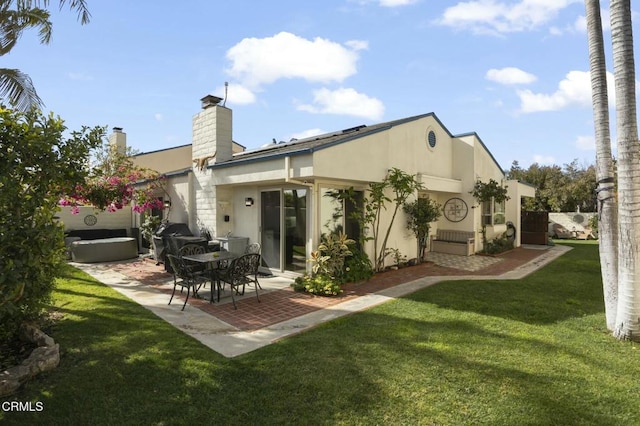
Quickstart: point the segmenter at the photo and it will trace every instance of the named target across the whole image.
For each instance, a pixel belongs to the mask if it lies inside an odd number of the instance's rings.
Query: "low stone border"
[[[32,325],[24,325],[20,330],[22,338],[37,345],[28,358],[22,362],[22,364],[8,369],[0,373],[0,397],[4,397],[10,395],[19,389],[21,385],[41,372],[50,371],[57,367],[60,361],[59,346],[53,339],[37,328]]]

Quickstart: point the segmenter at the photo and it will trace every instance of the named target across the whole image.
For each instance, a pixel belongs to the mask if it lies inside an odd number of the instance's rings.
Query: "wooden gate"
[[[547,245],[548,241],[548,230],[549,216],[547,211],[523,211],[521,214],[521,244]]]

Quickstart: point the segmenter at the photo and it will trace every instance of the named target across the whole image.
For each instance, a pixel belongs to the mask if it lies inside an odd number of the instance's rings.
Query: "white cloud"
[[[553,156],[535,155],[534,154],[533,159],[534,163],[537,163],[541,165],[553,165],[557,162]]]
[[[79,81],[89,81],[93,80],[93,77],[87,74],[80,72],[70,72],[66,75],[72,80]]]
[[[226,98],[228,103],[236,105],[244,105],[251,104],[256,102],[256,95],[248,88],[236,83],[230,83],[227,89]],[[225,99],[225,86],[217,86],[212,93],[221,98]]]
[[[379,5],[383,7],[393,7],[404,6],[416,3],[418,1],[416,0],[379,0]]]
[[[226,56],[231,63],[230,67],[225,71],[244,86],[255,90],[262,85],[271,83],[284,78],[299,78],[312,82],[340,82],[356,73],[356,63],[358,59],[357,51],[367,45],[363,41],[351,41],[347,46],[319,37],[309,40],[287,32],[281,32],[271,37],[261,38],[245,38],[228,50]]]
[[[537,77],[520,69],[513,67],[508,67],[500,69],[490,69],[486,74],[486,79],[506,85],[529,84],[536,81]]]
[[[595,150],[595,137],[593,136],[578,136],[575,142],[575,145],[577,149],[582,150]]]
[[[344,114],[361,117],[373,120],[380,119],[384,113],[384,104],[379,100],[360,93],[351,88],[341,88],[333,91],[324,88],[319,90],[314,91],[314,102],[312,105],[306,104],[298,105],[299,110],[315,113],[332,114]]]
[[[355,51],[360,50],[367,50],[369,46],[368,41],[360,40],[350,40],[345,43],[345,45],[346,45]]]
[[[564,32],[563,30],[557,27],[552,27],[549,29],[549,33],[554,36],[559,36],[563,34]]]
[[[586,16],[582,15],[577,18],[574,24],[574,28],[578,31],[584,33],[588,32],[587,31],[587,25]]]
[[[304,131],[292,134],[290,139],[303,139],[308,138],[322,134],[326,133],[326,132],[318,128],[314,128],[312,129],[304,130]]]
[[[583,33],[587,33],[587,25],[586,16],[580,15],[576,20],[573,26],[573,30]],[[603,31],[604,32],[610,31],[610,14],[608,9],[601,9],[601,19],[602,23]]]
[[[582,3],[582,0],[522,0],[515,2],[511,2],[492,0],[471,0],[473,1],[462,2],[446,9],[437,23],[462,30],[469,30],[475,33],[484,34],[500,34],[525,31],[534,29],[546,24],[556,18],[559,11],[575,3]]]
[[[363,6],[368,6],[369,4],[376,3],[382,7],[389,7],[389,8],[405,6],[416,3],[420,0],[348,0],[349,2],[357,4]]]
[[[163,119],[163,115],[160,113],[155,113],[154,116],[155,120],[158,121],[162,121]]]
[[[584,106],[592,106],[591,91],[590,73],[582,71],[570,71],[562,81],[558,84],[558,88],[553,94],[535,93],[530,90],[518,90],[517,93],[520,98],[521,104],[521,112],[528,113],[546,111],[556,111],[573,105]],[[607,71],[609,105],[614,104],[614,97],[613,74]]]

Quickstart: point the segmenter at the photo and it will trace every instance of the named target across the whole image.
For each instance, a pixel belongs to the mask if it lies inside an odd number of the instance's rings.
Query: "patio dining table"
[[[199,254],[187,255],[183,256],[182,258],[187,261],[205,264],[210,272],[211,282],[211,293],[210,302],[213,302],[214,296],[214,291],[213,286],[215,281],[217,288],[218,303],[220,300],[220,269],[219,265],[221,261],[230,261],[238,257],[238,255],[227,251],[216,251],[214,252],[208,252]]]

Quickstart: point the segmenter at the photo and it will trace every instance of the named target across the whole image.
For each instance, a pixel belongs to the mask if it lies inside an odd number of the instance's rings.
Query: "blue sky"
[[[581,166],[595,162],[584,0],[469,0],[465,1],[395,0],[252,1],[185,0],[181,2],[137,0],[88,0],[92,21],[83,27],[70,10],[53,11],[53,38],[49,45],[39,45],[36,33],[25,33],[12,53],[4,57],[4,67],[18,68],[30,75],[47,110],[61,116],[72,130],[88,124],[123,127],[129,144],[141,153],[191,143],[191,119],[200,109],[200,98],[209,93],[224,97],[224,81],[230,82],[226,105],[234,110],[233,140],[251,149],[267,143],[427,113],[433,111],[453,134],[476,131],[503,168],[508,169],[515,159],[525,168],[533,163],[562,165],[577,159]],[[608,1],[602,1],[604,21],[608,29]],[[609,30],[604,41],[610,54]],[[607,69],[612,70],[610,55]]]

